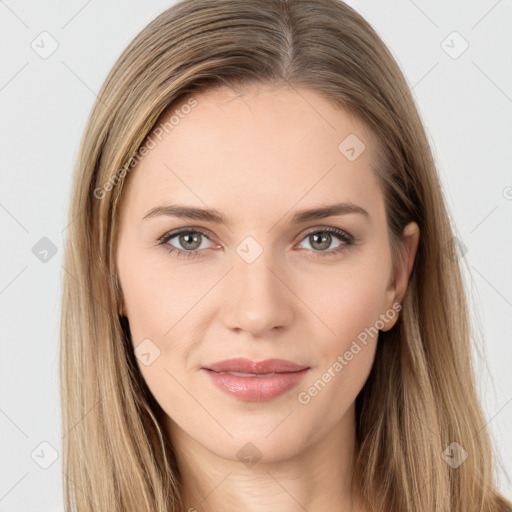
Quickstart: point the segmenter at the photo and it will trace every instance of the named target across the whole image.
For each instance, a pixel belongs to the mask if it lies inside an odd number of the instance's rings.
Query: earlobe
[[[383,328],[379,329],[381,331],[386,332],[392,329],[395,325],[398,320],[400,312],[402,308],[401,304],[395,302],[392,308],[389,308],[384,315],[381,315],[384,324]]]

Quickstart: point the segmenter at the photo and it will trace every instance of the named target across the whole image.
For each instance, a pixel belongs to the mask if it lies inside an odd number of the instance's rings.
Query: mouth
[[[238,358],[214,363],[202,368],[214,385],[223,392],[239,400],[255,402],[271,400],[281,395],[298,385],[310,368],[293,362],[280,359],[270,359],[257,362],[242,358]]]
[[[257,378],[273,376],[277,374],[279,374],[274,372],[270,373],[264,373],[260,374],[256,373],[236,372],[215,372],[217,373],[223,375],[221,374],[226,374],[233,375],[241,377],[257,377]],[[215,370],[210,370],[213,371]]]

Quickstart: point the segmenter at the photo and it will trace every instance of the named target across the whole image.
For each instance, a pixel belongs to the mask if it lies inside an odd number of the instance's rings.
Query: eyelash
[[[327,251],[312,251],[317,254],[311,257],[327,257],[336,255],[342,251],[348,246],[353,245],[355,241],[354,237],[346,232],[337,228],[327,227],[322,228],[316,228],[305,233],[303,237],[300,241],[301,242],[307,237],[313,234],[322,233],[328,233],[336,235],[337,238],[344,243],[333,250]],[[200,229],[192,228],[184,228],[179,230],[173,231],[166,234],[158,240],[158,245],[168,245],[167,249],[169,253],[181,258],[194,258],[200,256],[200,252],[204,252],[204,249],[188,251],[179,249],[167,243],[170,240],[183,233],[198,233],[209,239],[208,235]]]

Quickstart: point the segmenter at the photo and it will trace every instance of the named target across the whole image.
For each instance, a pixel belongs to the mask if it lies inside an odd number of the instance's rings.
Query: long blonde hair
[[[386,202],[388,223],[395,263],[401,256],[400,236],[406,223],[416,221],[420,228],[420,244],[398,324],[389,332],[381,332],[372,372],[356,400],[358,453],[355,476],[370,510],[400,512],[484,512],[512,510],[510,505],[495,488],[490,440],[476,392],[471,360],[468,310],[453,235],[433,158],[422,123],[402,72],[379,36],[359,14],[339,0],[183,0],[157,17],[130,44],[117,61],[101,89],[86,128],[75,171],[64,266],[61,335],[61,389],[62,393],[64,482],[66,511],[180,511],[179,468],[160,422],[161,410],[146,386],[135,362],[127,321],[120,313],[122,294],[116,275],[115,254],[119,199],[136,154],[163,114],[183,95],[223,84],[235,88],[252,83],[311,89],[359,117],[377,137],[381,150],[378,172]],[[452,468],[441,455],[452,442],[457,442],[469,456],[458,468]]]

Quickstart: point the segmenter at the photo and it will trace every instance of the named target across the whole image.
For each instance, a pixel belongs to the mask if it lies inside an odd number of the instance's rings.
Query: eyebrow
[[[167,216],[200,220],[217,224],[226,223],[227,219],[217,210],[209,208],[199,208],[180,205],[167,205],[153,208],[148,211],[142,219],[145,220],[158,216]],[[350,202],[332,204],[310,209],[300,210],[296,212],[291,220],[292,224],[297,224],[312,220],[316,220],[334,216],[354,213],[363,215],[370,220],[370,214],[363,208]]]

